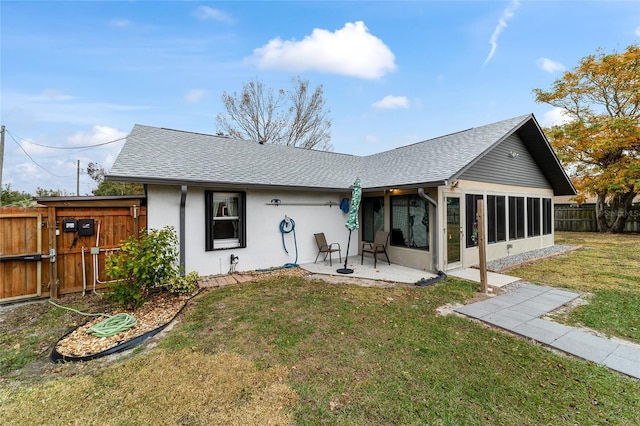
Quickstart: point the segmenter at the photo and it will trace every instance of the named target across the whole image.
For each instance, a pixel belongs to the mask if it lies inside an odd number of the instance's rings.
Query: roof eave
[[[172,186],[183,185],[199,187],[218,188],[241,189],[274,190],[283,190],[290,191],[292,190],[322,192],[334,192],[341,193],[350,191],[350,188],[328,187],[297,186],[285,185],[258,184],[254,183],[235,183],[215,181],[189,180],[178,180],[174,179],[124,176],[112,175],[106,175],[104,181],[114,181],[136,183],[148,185],[163,185]]]

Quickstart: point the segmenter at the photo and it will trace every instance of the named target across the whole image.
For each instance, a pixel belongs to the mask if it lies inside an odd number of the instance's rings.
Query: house
[[[575,195],[575,190],[533,115],[528,114],[367,156],[359,156],[303,149],[139,125],[133,128],[106,179],[142,183],[146,185],[149,228],[174,227],[179,234],[181,260],[187,272],[194,270],[203,275],[226,273],[231,270],[231,255],[238,256],[237,271],[276,267],[284,264],[313,262],[318,252],[313,233],[324,232],[329,242],[338,242],[345,256],[349,233],[345,226],[347,215],[339,206],[343,198],[351,198],[350,186],[359,177],[363,188],[359,232],[352,237],[348,255],[357,255],[363,241],[372,241],[376,230],[388,230],[391,236],[388,251],[391,262],[428,271],[446,270],[478,264],[476,207],[478,198],[484,200],[488,260],[554,245],[553,196]],[[294,232],[283,233],[280,226],[286,217],[295,220]]]

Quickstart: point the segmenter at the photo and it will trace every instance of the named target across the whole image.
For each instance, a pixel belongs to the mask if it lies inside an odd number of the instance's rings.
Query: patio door
[[[445,234],[446,270],[460,266],[462,263],[462,253],[461,210],[460,203],[461,201],[459,196],[448,196],[445,198],[446,202],[446,225]]]

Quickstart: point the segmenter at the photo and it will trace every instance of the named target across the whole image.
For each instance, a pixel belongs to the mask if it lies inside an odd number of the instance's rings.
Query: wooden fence
[[[88,197],[38,198],[38,203],[46,207],[30,208],[0,207],[0,303],[43,297],[55,298],[63,294],[103,289],[108,285],[104,270],[106,256],[118,248],[121,241],[132,235],[136,235],[147,226],[145,200],[144,196],[125,196],[121,197]]]
[[[565,205],[555,205],[554,212],[554,229],[557,231],[570,231],[597,232],[597,226],[595,209],[595,205],[591,204],[587,204],[578,207]],[[635,205],[629,213],[625,227],[624,232],[636,233],[640,231],[640,205]],[[610,209],[604,210],[610,224],[614,219],[613,215],[617,214]]]

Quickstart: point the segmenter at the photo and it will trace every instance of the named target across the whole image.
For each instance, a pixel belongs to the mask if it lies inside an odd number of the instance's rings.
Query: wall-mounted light
[[[519,157],[519,154],[518,153],[514,151],[510,151],[509,155],[511,156],[509,157],[515,158]]]

